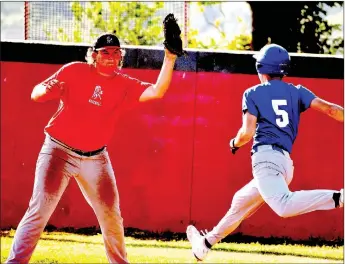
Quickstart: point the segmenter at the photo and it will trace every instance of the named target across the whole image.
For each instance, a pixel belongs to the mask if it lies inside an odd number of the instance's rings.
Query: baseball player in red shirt
[[[120,72],[124,54],[117,37],[113,34],[103,34],[98,38],[93,47],[89,49],[86,58],[88,63],[80,62],[73,62],[65,65],[49,78],[34,87],[31,97],[35,102],[44,102],[50,100],[61,100],[58,109],[45,128],[46,138],[37,160],[33,193],[27,210],[16,231],[7,263],[28,263],[38,242],[39,238],[72,177],[76,180],[85,198],[96,214],[102,232],[107,258],[110,263],[128,263],[127,259],[124,238],[123,220],[121,216],[118,192],[115,177],[106,146],[110,140],[113,133],[115,121],[124,110],[133,107],[141,102],[162,98],[170,85],[175,61],[177,56],[166,49],[164,59],[160,73],[155,84],[146,83],[128,76]]]

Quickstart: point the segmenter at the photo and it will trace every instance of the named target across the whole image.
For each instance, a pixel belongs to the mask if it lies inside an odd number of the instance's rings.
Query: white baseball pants
[[[41,235],[51,215],[55,209],[71,178],[75,178],[85,198],[94,211],[99,222],[102,233],[106,251],[107,258],[110,263],[128,263],[126,255],[124,236],[123,220],[121,214],[119,204],[119,197],[115,177],[108,154],[106,149],[94,156],[89,157],[81,156],[53,141],[47,136],[39,155],[36,166],[35,177],[33,192],[29,205],[29,207],[17,228],[7,263],[28,263],[31,257]]]
[[[317,190],[299,191],[291,192],[288,187],[293,178],[293,174],[294,166],[288,152],[281,153],[275,150],[269,145],[259,146],[258,151],[252,155],[252,170],[254,178],[234,195],[230,209],[215,227],[206,236],[207,241],[212,245],[217,243],[235,230],[240,224],[245,219],[257,211],[265,201],[270,206],[272,210],[282,217],[290,217],[318,210],[329,210],[335,208],[335,202],[333,199],[333,194],[340,191],[330,190]]]

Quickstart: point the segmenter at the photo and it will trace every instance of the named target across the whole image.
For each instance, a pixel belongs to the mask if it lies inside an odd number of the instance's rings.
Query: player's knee
[[[283,218],[287,218],[292,216],[292,214],[283,207],[279,207],[281,208],[274,209],[274,212],[279,216]]]
[[[275,213],[279,216],[283,218],[287,218],[293,216],[293,212],[291,210],[291,206],[289,205],[289,201],[292,194],[292,192],[288,192],[290,193],[280,194],[282,195],[277,195],[266,200],[267,203]]]

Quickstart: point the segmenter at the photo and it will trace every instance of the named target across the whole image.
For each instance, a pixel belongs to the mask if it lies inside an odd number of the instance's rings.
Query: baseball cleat
[[[204,236],[200,235],[199,231],[192,225],[189,225],[186,231],[187,237],[192,246],[192,251],[195,258],[199,261],[200,261],[204,260],[210,249],[205,245],[205,240]]]

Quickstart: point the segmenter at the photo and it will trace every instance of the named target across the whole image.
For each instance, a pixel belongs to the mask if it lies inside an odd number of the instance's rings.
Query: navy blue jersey
[[[316,96],[306,88],[300,85],[295,86],[292,84],[284,82],[280,80],[270,80],[272,81],[257,85],[246,90],[243,95],[242,108],[244,114],[247,110],[251,114],[257,116],[257,123],[256,132],[254,137],[253,148],[260,145],[275,145],[291,153],[292,147],[297,135],[299,122],[301,113],[309,108],[311,102]]]

